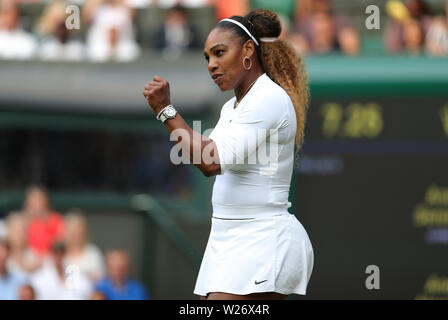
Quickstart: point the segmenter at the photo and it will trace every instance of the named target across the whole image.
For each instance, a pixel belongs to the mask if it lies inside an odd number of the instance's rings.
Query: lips
[[[222,79],[223,75],[224,74],[215,74],[212,76],[212,80],[213,79],[215,83],[221,79]]]

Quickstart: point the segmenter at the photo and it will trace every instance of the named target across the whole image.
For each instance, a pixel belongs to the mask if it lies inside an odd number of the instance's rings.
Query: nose
[[[211,75],[212,74],[216,71],[216,70],[218,67],[215,59],[214,59],[210,57],[208,64],[208,69]]]

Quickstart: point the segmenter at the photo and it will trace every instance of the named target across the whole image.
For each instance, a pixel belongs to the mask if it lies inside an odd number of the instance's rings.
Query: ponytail
[[[296,115],[297,127],[295,142],[297,147],[296,154],[300,149],[304,140],[304,135],[307,113],[310,97],[308,81],[308,76],[302,59],[291,45],[284,40],[277,40],[275,41],[261,41],[258,49],[258,53],[262,67],[268,76],[285,90],[293,103]],[[259,9],[251,12],[244,17],[252,24],[258,39],[263,38],[278,38],[281,32],[281,24],[276,14],[268,10],[263,9]]]

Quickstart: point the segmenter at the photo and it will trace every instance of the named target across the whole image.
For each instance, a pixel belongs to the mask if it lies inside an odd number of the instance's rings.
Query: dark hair
[[[413,0],[417,6],[418,8],[418,14],[421,15],[426,15],[430,14],[430,8],[428,4],[423,0]],[[409,3],[406,4],[409,5]]]
[[[62,254],[66,252],[66,246],[64,242],[60,241],[55,241],[57,242],[53,242],[51,246],[51,251],[56,254]]]
[[[168,9],[167,10],[168,13],[176,12],[180,13],[184,15],[187,15],[188,13],[187,8],[180,4],[177,4],[172,7]]]
[[[31,184],[33,185],[29,185],[25,190],[25,194],[28,195],[33,192],[36,191],[38,191],[44,193],[48,195],[48,191],[43,185],[37,184]]]
[[[237,16],[233,16],[230,18],[243,24],[259,43],[256,47],[257,56],[260,63],[267,75],[287,92],[294,106],[297,124],[296,139],[297,153],[303,143],[307,112],[309,103],[309,96],[308,75],[306,71],[301,57],[287,41],[283,40],[278,40],[274,42],[261,42],[259,38],[278,38],[282,30],[280,21],[275,13],[269,10],[263,9],[258,9],[248,13],[245,17]],[[245,31],[236,24],[226,21],[220,21],[214,28],[219,28],[232,31],[244,43],[251,38]]]

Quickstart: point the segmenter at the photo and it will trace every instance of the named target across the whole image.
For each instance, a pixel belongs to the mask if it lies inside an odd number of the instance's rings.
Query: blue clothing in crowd
[[[127,279],[123,286],[119,287],[115,286],[111,280],[106,277],[96,285],[96,290],[100,292],[104,295],[107,300],[149,300],[150,296],[148,292],[144,286],[138,282],[132,279]]]
[[[6,277],[0,276],[0,300],[15,300],[19,299],[19,290],[21,286],[26,284],[26,278],[19,274],[11,273],[7,273]]]

